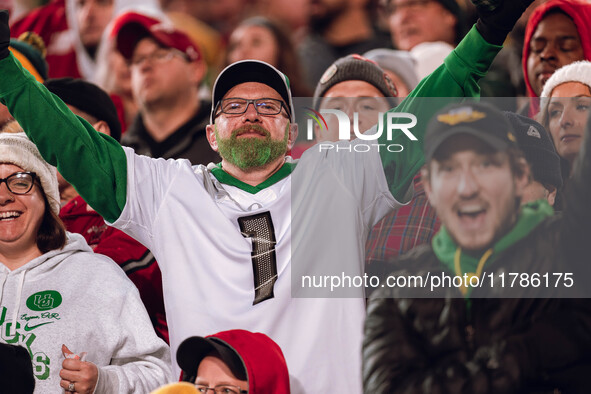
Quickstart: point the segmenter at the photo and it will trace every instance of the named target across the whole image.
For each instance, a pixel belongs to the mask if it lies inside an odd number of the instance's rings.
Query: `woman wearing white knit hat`
[[[137,291],[118,265],[105,256],[94,254],[81,235],[67,233],[59,217],[59,196],[56,170],[41,157],[36,147],[15,122],[6,127],[20,132],[0,132],[0,323],[1,341],[18,344],[26,348],[31,357],[35,379],[35,393],[59,393],[68,392],[91,393],[147,393],[172,379],[170,365],[169,348],[156,335]]]
[[[551,134],[558,154],[569,163],[571,169],[577,156],[583,139],[585,128],[591,107],[591,61],[578,61],[565,66],[556,71],[545,84],[541,96],[541,110],[539,114],[539,120]]]

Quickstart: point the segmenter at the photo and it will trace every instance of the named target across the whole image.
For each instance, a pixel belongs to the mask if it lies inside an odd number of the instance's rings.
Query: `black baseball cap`
[[[478,138],[497,150],[505,150],[511,147],[517,147],[517,141],[512,126],[502,112],[489,104],[477,102],[462,102],[448,105],[434,115],[428,125],[425,137],[424,148],[425,162],[430,161],[436,151],[444,141],[455,135],[462,134],[468,134]]]
[[[289,82],[287,76],[274,67],[265,62],[256,60],[242,60],[234,63],[226,67],[218,76],[213,87],[210,121],[213,125],[214,113],[218,104],[227,92],[237,85],[248,82],[256,82],[264,84],[272,88],[277,91],[287,105],[287,110],[291,123],[295,122],[293,102]]]
[[[214,352],[228,366],[236,378],[240,380],[247,380],[247,376],[246,369],[242,360],[238,353],[224,341],[213,336],[207,337],[202,337],[194,336],[186,339],[182,342],[177,350],[176,356],[178,365],[183,371],[183,380],[188,381],[193,381],[196,377],[199,365],[204,358]]]

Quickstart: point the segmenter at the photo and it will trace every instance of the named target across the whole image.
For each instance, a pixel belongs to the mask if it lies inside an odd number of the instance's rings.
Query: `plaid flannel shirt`
[[[410,203],[388,214],[374,226],[369,235],[366,244],[366,265],[375,262],[382,262],[391,261],[418,245],[430,242],[440,226],[440,222],[436,216],[435,210],[429,204],[419,173],[413,179],[414,195]]]

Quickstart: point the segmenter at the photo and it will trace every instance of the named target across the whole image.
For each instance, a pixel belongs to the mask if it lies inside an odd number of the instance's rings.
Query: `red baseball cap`
[[[203,359],[214,351],[218,353],[215,355],[225,363],[238,380],[247,380],[249,385],[248,393],[259,393],[290,394],[289,374],[286,362],[281,349],[278,344],[265,334],[238,329],[224,331],[205,337],[190,337],[186,339],[179,345],[176,355],[177,362],[183,373],[182,380],[193,382],[197,376],[199,366]]]
[[[161,45],[167,48],[173,48],[183,52],[192,61],[201,59],[201,55],[198,46],[190,39],[188,35],[174,27],[170,22],[164,21],[135,12],[126,12],[117,17],[114,22],[111,32],[111,37],[116,37],[116,46],[119,51],[127,60],[131,59],[134,50],[138,42],[145,37],[151,37]]]

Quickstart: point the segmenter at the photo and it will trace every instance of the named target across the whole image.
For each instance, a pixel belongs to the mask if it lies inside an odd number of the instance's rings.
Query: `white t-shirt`
[[[378,153],[317,152],[314,147],[306,152],[289,175],[253,194],[238,186],[219,182],[211,171],[212,166],[191,166],[190,161],[155,159],[136,155],[131,149],[125,148],[128,164],[127,201],[121,216],[113,225],[140,241],[154,253],[162,272],[164,295],[173,359],[180,343],[189,336],[214,334],[219,331],[238,328],[267,334],[280,345],[289,369],[292,393],[361,393],[361,346],[365,306],[363,288],[336,289],[302,286],[302,275],[363,276],[364,244],[369,230],[384,214],[397,205],[388,188]],[[238,219],[261,214],[271,223],[276,243],[274,249],[278,277],[273,287],[274,297],[254,305],[253,236],[242,236]]]

